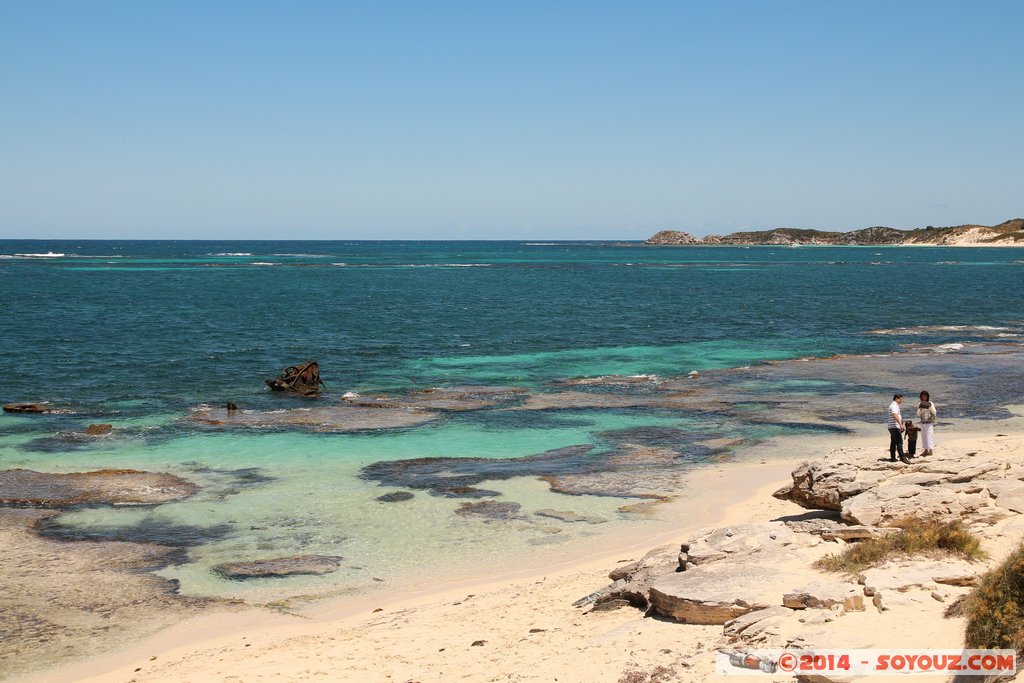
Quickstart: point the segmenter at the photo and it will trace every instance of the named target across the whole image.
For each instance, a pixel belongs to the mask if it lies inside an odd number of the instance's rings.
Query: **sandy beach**
[[[811,440],[798,438],[778,440],[750,450],[745,460],[694,470],[691,481],[695,496],[669,504],[680,521],[678,530],[666,535],[608,542],[588,556],[560,565],[439,586],[434,590],[328,603],[308,617],[249,612],[203,616],[176,625],[154,637],[122,650],[24,679],[31,683],[55,681],[251,681],[274,680],[374,681],[696,681],[714,678],[714,648],[722,633],[722,626],[680,624],[671,619],[646,617],[634,607],[592,612],[573,603],[608,584],[608,572],[660,545],[678,545],[699,528],[802,518],[807,511],[770,495],[790,479],[789,472],[802,461],[840,452],[876,459],[885,444],[879,435],[864,434],[817,439],[813,452],[806,452]],[[842,647],[961,647],[963,620],[941,618],[945,605],[936,600],[908,600],[888,610],[851,612],[842,619]],[[940,449],[1001,457],[1021,454],[1020,431],[1006,432],[1013,421],[985,423],[963,421],[957,428],[946,428],[941,436]],[[998,531],[984,539],[993,561],[1006,554],[1016,541]],[[819,573],[808,565],[805,578],[812,579]]]

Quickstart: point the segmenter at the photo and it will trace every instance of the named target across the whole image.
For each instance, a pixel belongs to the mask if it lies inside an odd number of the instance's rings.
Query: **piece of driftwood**
[[[296,366],[290,366],[286,368],[275,378],[264,381],[273,391],[285,391],[300,394],[306,396],[318,396],[320,386],[327,387],[320,379],[318,364],[314,361],[307,361],[306,363]]]

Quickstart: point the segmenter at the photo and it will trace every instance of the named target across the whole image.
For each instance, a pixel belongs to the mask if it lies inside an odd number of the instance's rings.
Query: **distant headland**
[[[834,245],[838,246],[855,245],[867,246],[886,245],[983,246],[1024,246],[1024,219],[1016,218],[995,226],[965,225],[946,227],[929,227],[907,230],[877,226],[846,232],[834,232],[811,229],[782,228],[760,231],[735,232],[724,236],[714,235],[698,238],[686,232],[667,230],[660,231],[644,242],[648,245],[668,245],[672,246],[699,245]]]

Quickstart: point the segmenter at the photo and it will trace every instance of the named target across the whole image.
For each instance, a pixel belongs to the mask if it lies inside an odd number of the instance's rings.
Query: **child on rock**
[[[907,443],[907,457],[915,457],[918,435],[921,431],[921,428],[915,426],[912,421],[908,420],[905,423],[905,436]]]

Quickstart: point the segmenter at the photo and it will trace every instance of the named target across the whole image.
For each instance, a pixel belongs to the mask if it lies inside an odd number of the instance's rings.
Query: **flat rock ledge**
[[[856,575],[824,572],[813,567],[815,561],[855,543],[897,532],[893,522],[908,518],[958,519],[996,548],[1024,534],[1024,448],[987,456],[982,452],[954,452],[917,459],[910,464],[882,461],[876,450],[847,448],[796,468],[792,473],[793,482],[779,490],[774,496],[818,512],[792,515],[767,522],[701,529],[681,544],[658,547],[638,561],[618,567],[608,575],[613,583],[574,603],[598,611],[632,604],[652,614],[689,624],[720,625],[724,628],[716,648],[732,651],[755,648],[796,647],[837,647],[864,639],[864,618],[895,609],[899,619],[941,618],[941,610],[965,594],[994,560],[975,562],[951,558],[900,557]],[[934,617],[921,617],[929,607],[936,611]],[[892,645],[881,636],[877,646]],[[865,613],[855,619],[842,617],[854,613]]]
[[[828,546],[818,536],[793,532],[781,521],[702,530],[680,546],[679,571],[659,576],[650,581],[648,595],[651,612],[689,624],[723,624],[746,613],[785,604],[785,597],[802,589],[795,582],[802,569],[827,552]],[[841,584],[824,579],[816,588],[824,597],[844,592]]]
[[[903,519],[924,516],[947,520],[984,521],[993,522],[1010,514],[1024,512],[1024,463],[987,457],[980,453],[972,452],[917,457],[909,465],[854,453],[840,453],[835,456],[804,464],[793,471],[792,482],[775,492],[774,497],[794,502],[808,509],[838,511],[843,521],[864,527],[875,527]]]
[[[2,405],[3,412],[25,414],[39,414],[52,412],[52,407],[44,403],[11,403]]]
[[[46,473],[23,469],[0,470],[0,506],[59,508],[83,505],[156,505],[186,498],[199,490],[199,485],[172,474],[129,470],[108,469],[89,472],[65,473]]]
[[[272,577],[284,577],[294,575],[318,575],[330,573],[336,571],[341,565],[343,558],[339,556],[315,555],[299,555],[279,558],[219,564],[213,568],[213,572],[227,579],[238,580]]]

